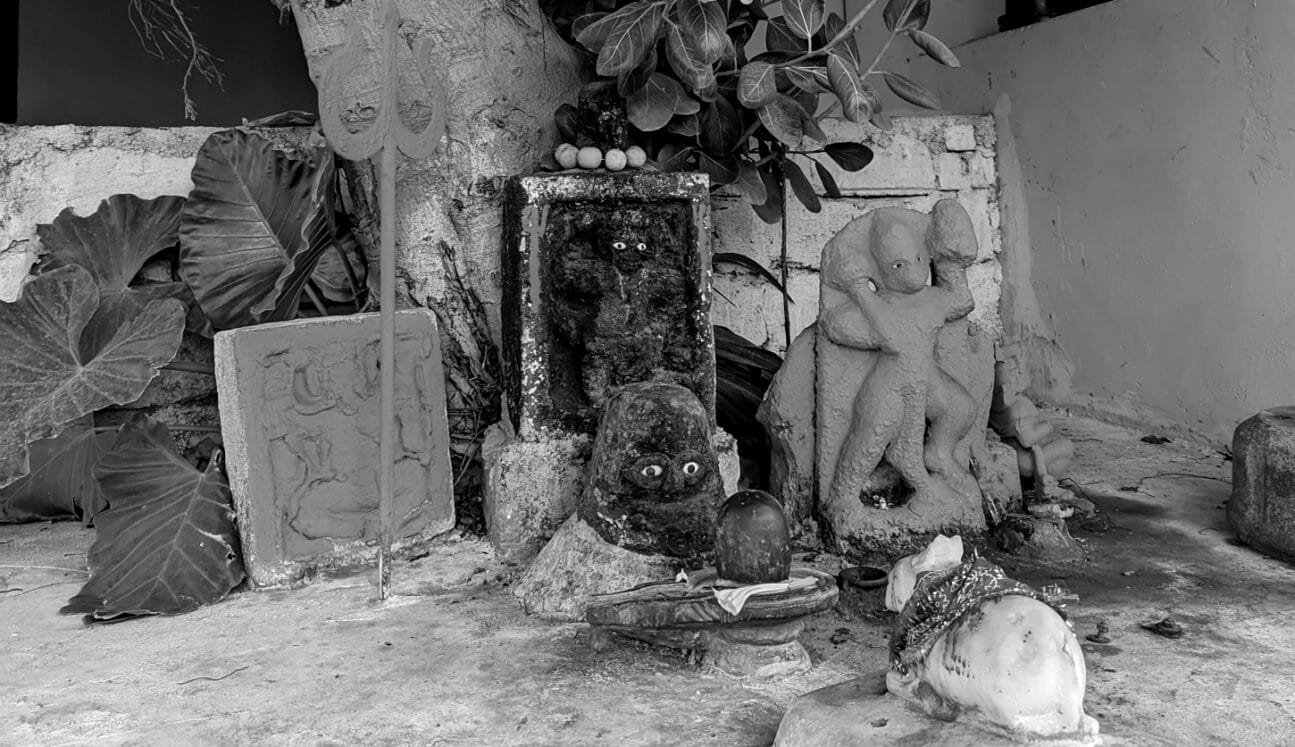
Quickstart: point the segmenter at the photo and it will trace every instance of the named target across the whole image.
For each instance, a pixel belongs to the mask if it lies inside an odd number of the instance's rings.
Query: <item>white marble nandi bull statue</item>
[[[890,643],[891,668],[887,676],[887,690],[945,721],[961,717],[1014,739],[1067,741],[1088,744],[1098,743],[1098,722],[1082,710],[1087,678],[1084,657],[1074,632],[1058,611],[1038,592],[1005,576],[1000,568],[973,553],[964,562],[961,538],[939,536],[924,552],[901,559],[890,572],[886,607],[900,613]]]

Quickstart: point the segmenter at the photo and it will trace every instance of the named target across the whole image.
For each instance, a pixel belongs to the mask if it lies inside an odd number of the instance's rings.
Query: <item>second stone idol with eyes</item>
[[[634,552],[699,561],[714,545],[716,512],[724,498],[716,454],[711,444],[708,415],[693,392],[677,385],[643,382],[618,388],[607,403],[598,429],[578,516],[595,530],[603,540]]]

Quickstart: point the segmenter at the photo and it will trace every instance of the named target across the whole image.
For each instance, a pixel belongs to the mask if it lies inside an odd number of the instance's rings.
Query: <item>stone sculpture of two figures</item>
[[[952,326],[975,308],[965,272],[977,257],[977,243],[969,215],[955,199],[942,199],[929,214],[896,207],[876,209],[846,226],[824,249],[818,359],[820,500],[822,513],[840,543],[871,551],[888,551],[887,538],[938,531],[983,529],[979,489],[969,467],[973,425],[984,422],[982,397],[970,393],[978,363],[991,346],[965,339],[977,335],[964,321],[962,334]],[[895,502],[908,510],[893,510]]]

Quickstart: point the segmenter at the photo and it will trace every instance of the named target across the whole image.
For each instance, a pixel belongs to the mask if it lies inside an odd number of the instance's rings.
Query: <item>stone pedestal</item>
[[[1295,562],[1295,405],[1266,410],[1240,424],[1234,433],[1233,448],[1233,493],[1227,509],[1227,519],[1242,541],[1262,550]]]
[[[556,436],[540,441],[527,441],[509,438],[501,427],[495,426],[488,431],[482,446],[482,454],[485,470],[483,505],[487,533],[501,560],[508,563],[525,563],[534,558],[567,518],[574,513],[578,505],[592,439],[583,435]]]
[[[380,528],[378,505],[380,414],[379,360],[380,322],[376,313],[260,325],[219,333],[215,339],[215,358],[222,430],[245,565],[254,586],[289,584],[316,570],[368,562],[376,557]],[[455,523],[443,373],[436,320],[429,310],[400,311],[396,317],[396,432],[393,536],[398,550],[451,529]]]
[[[516,434],[529,441],[555,432],[593,434],[604,399],[616,385],[648,380],[679,384],[694,392],[714,422],[715,368],[710,309],[710,221],[708,183],[704,174],[633,172],[621,174],[560,174],[519,177],[510,181],[507,192],[506,231],[503,259],[503,359],[506,400]]]

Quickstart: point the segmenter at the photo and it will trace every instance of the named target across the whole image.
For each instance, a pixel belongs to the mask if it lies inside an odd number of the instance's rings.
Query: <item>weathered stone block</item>
[[[576,509],[582,488],[591,439],[586,435],[556,436],[538,441],[527,441],[508,438],[502,428],[495,426],[487,434],[482,447],[485,475],[483,504],[487,533],[501,560],[510,563],[526,563],[538,554],[544,544]]]
[[[513,595],[522,603],[527,613],[551,619],[574,621],[583,620],[592,596],[624,590],[649,582],[671,580],[684,565],[677,559],[636,553],[603,541],[594,529],[573,515],[560,528],[512,588]]]
[[[975,150],[977,145],[975,128],[971,123],[959,122],[949,125],[944,132],[944,144],[949,151],[958,152]]]
[[[509,182],[503,267],[503,322],[505,393],[514,428],[523,440],[554,432],[593,433],[599,409],[615,386],[648,380],[680,384],[695,392],[714,422],[714,350],[710,316],[709,200],[706,176],[698,174],[631,172],[623,174],[565,174],[519,177]]]
[[[1233,481],[1232,496],[1227,508],[1227,518],[1241,540],[1262,550],[1295,562],[1295,405],[1266,410],[1241,423],[1234,432],[1233,447]]]
[[[795,338],[771,384],[757,413],[757,418],[769,433],[771,444],[770,491],[781,503],[794,529],[810,518],[815,493],[814,488],[815,345],[816,331],[811,325]]]
[[[375,556],[380,532],[378,487],[380,422],[379,356],[380,320],[375,313],[253,326],[217,334],[215,345],[220,412],[230,480],[248,575],[257,587],[289,583],[316,569],[364,562]],[[451,529],[455,524],[444,386],[437,322],[430,311],[418,309],[399,312],[396,317],[396,431],[393,539],[398,550]]]
[[[961,155],[956,153],[944,153],[937,156],[936,165],[937,179],[940,189],[947,190],[957,190],[966,189],[971,186],[971,178],[965,161]]]

